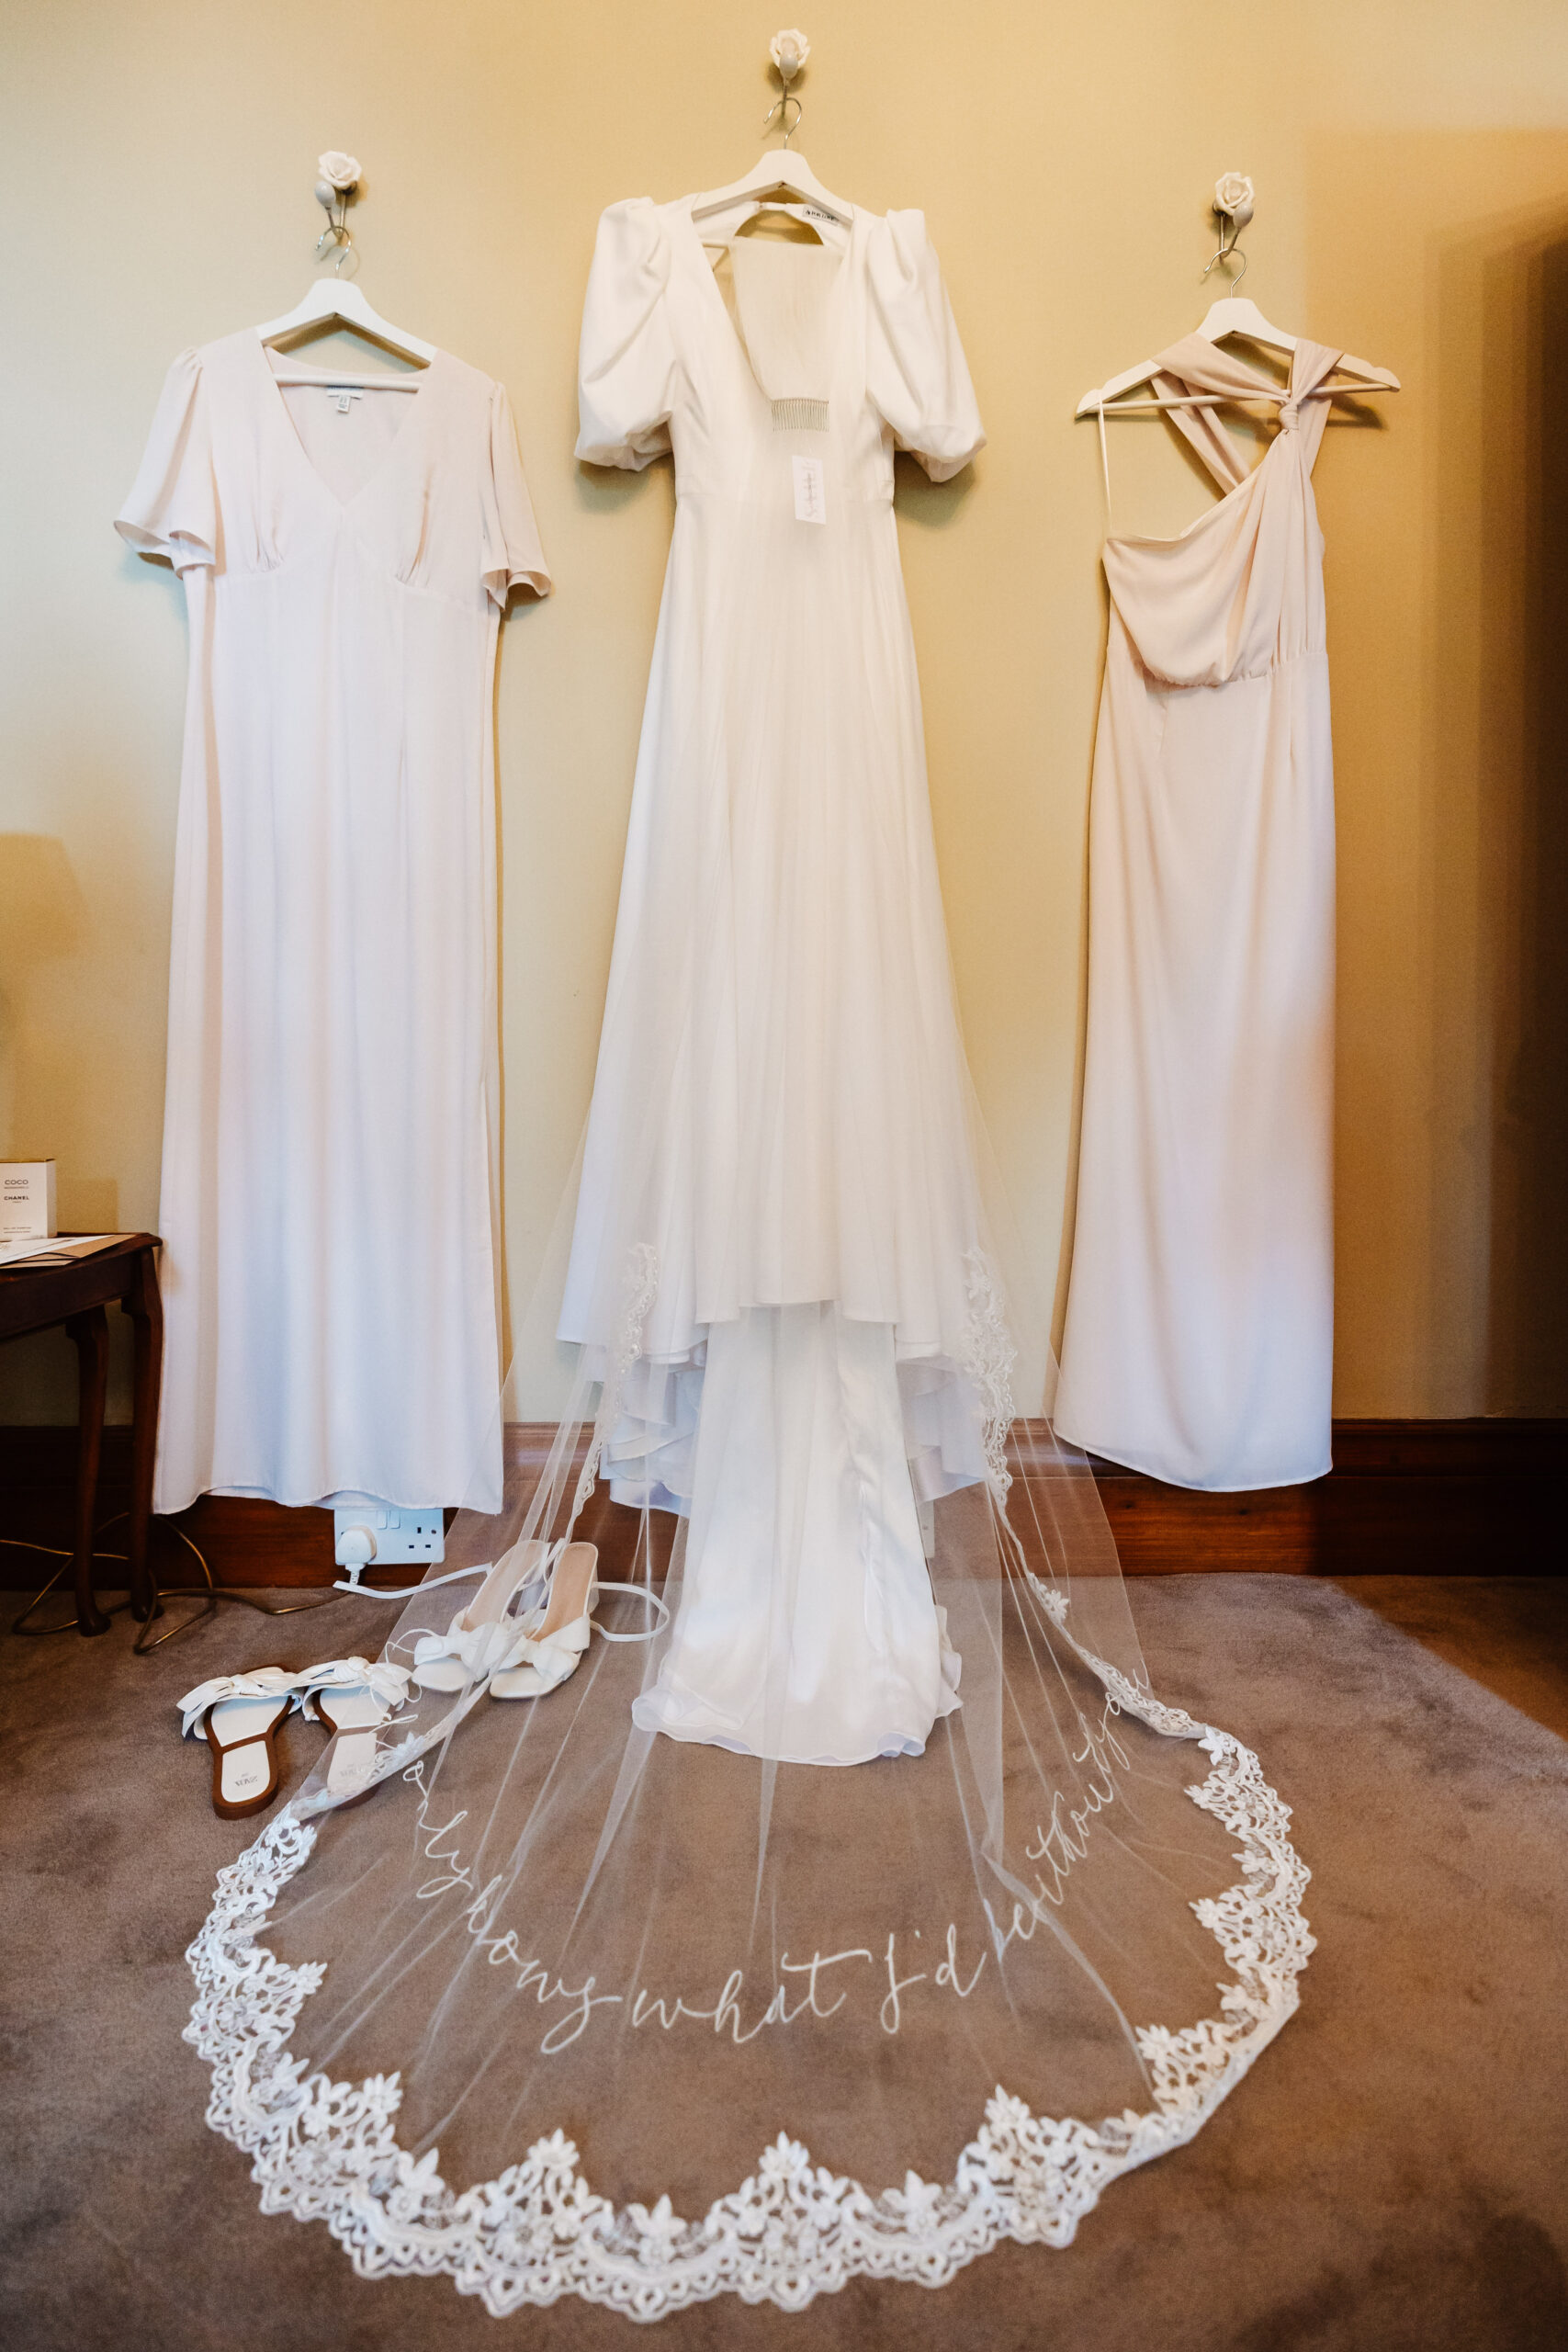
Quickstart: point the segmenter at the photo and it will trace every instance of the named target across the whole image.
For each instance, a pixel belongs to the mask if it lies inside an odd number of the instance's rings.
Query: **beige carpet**
[[[1303,1981],[1303,2012],[1192,2146],[1113,2186],[1067,2252],[1004,2247],[939,2292],[860,2282],[795,2318],[723,2300],[661,2324],[652,2339],[676,2352],[719,2346],[987,2347],[988,2352],[1562,2352],[1568,2327],[1568,1582],[1523,1578],[1346,1581],[1217,1575],[1139,1581],[1132,1600],[1156,1688],[1256,1746],[1294,1811],[1319,1951]],[[260,2215],[243,2160],[202,2124],[207,2074],[179,2037],[192,1994],[182,1951],[206,1912],[213,1874],[254,1833],[211,1814],[206,1745],[181,1747],[173,1700],[206,1673],[375,1648],[393,1611],[344,1600],[321,1620],[270,1623],[235,1607],[153,1658],[136,1660],[123,1616],[107,1637],[0,1644],[3,2096],[0,2105],[0,2339],[12,2351],[434,2352],[512,2339],[548,2349],[628,2344],[634,2324],[573,2301],[497,2323],[445,2281],[361,2282],[323,2228]],[[284,1736],[295,1782],[321,1735],[295,1719]]]

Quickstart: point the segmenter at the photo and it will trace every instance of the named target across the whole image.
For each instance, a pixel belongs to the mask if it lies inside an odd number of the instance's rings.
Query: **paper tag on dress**
[[[795,520],[823,526],[826,522],[825,479],[823,462],[818,458],[795,456],[792,459],[794,478]]]

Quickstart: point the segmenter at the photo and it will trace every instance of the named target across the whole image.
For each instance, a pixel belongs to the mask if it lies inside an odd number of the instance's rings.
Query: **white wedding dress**
[[[615,1496],[690,1514],[683,1605],[656,1687],[637,1701],[637,1721],[668,1733],[798,1761],[845,1762],[921,1747],[934,1719],[956,1705],[957,1671],[926,1574],[918,1507],[987,1474],[975,1388],[986,1350],[976,1302],[985,1279],[964,1059],[954,1006],[927,794],[919,690],[892,505],[895,448],[911,449],[938,481],[962,469],[984,436],[939,268],[919,214],[856,215],[841,248],[736,239],[722,288],[687,201],[614,206],[602,220],[581,336],[580,458],[633,469],[674,454],[676,519],[637,765],[617,927],[560,1337],[625,1359],[606,1459]],[[632,1265],[647,1264],[637,1329],[620,1340]]]

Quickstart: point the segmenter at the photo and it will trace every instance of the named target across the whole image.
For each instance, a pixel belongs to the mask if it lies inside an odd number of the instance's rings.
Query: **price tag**
[[[825,474],[822,459],[795,455],[792,460],[794,481],[795,520],[823,526],[826,522]]]

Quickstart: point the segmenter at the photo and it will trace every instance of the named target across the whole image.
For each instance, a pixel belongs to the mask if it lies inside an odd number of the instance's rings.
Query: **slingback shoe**
[[[585,1544],[565,1545],[552,1577],[547,1608],[524,1618],[510,1652],[491,1669],[490,1696],[500,1699],[534,1699],[557,1687],[576,1670],[594,1632],[612,1644],[650,1641],[670,1618],[668,1605],[648,1584],[598,1580],[596,1546]],[[646,1629],[619,1633],[595,1623],[592,1612],[604,1592],[627,1593],[645,1603],[653,1614]]]
[[[519,1621],[508,1614],[511,1602],[532,1583],[542,1583],[549,1547],[536,1539],[515,1545],[496,1563],[471,1600],[454,1616],[445,1633],[423,1634],[415,1644],[412,1676],[422,1689],[441,1692],[458,1692],[485,1680],[493,1664],[507,1654],[516,1638]]]
[[[597,1546],[578,1542],[565,1546],[556,1565],[546,1606],[524,1620],[521,1632],[513,1625],[512,1645],[491,1669],[489,1694],[495,1699],[533,1699],[561,1684],[574,1673],[591,1642],[592,1613],[598,1600]]]
[[[183,1736],[191,1736],[203,1726],[212,1753],[212,1802],[216,1813],[223,1818],[241,1818],[263,1810],[276,1795],[282,1776],[274,1736],[278,1724],[298,1702],[296,1678],[282,1667],[269,1666],[246,1673],[215,1678],[191,1690],[180,1702]]]
[[[376,1781],[379,1732],[407,1698],[410,1670],[386,1661],[371,1663],[357,1656],[310,1668],[298,1678],[300,1707],[307,1718],[319,1718],[334,1738],[328,1767],[327,1788],[329,1795],[345,1804],[357,1802],[369,1793]]]

